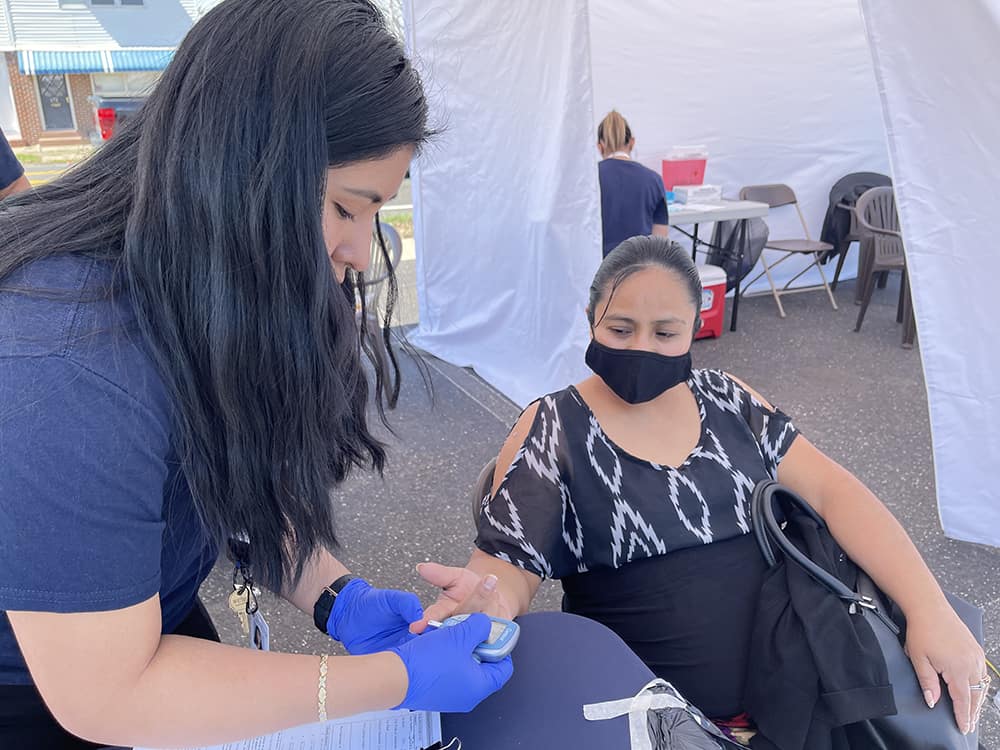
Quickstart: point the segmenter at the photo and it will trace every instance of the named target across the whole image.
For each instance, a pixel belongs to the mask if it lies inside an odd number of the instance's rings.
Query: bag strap
[[[794,562],[807,572],[814,579],[842,600],[850,604],[852,614],[861,608],[871,611],[883,621],[895,634],[899,635],[899,629],[872,598],[859,594],[834,575],[817,564],[788,539],[776,517],[774,507],[776,501],[782,501],[804,513],[822,530],[828,529],[824,520],[802,497],[770,478],[757,484],[751,502],[751,513],[752,531],[765,560],[771,569],[778,564],[775,548],[780,551],[786,561]]]
[[[764,527],[762,504],[765,502],[764,495],[767,490],[778,482],[770,479],[760,481],[755,487],[752,495],[750,512],[751,520],[751,529],[761,554],[769,568],[773,568],[778,563]]]

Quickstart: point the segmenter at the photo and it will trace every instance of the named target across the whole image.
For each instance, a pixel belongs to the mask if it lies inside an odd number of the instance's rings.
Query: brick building
[[[0,51],[4,62],[0,67],[0,124],[12,145],[67,144],[95,141],[97,128],[92,96],[136,96],[148,91],[170,59],[174,49],[195,20],[214,0],[0,0]]]

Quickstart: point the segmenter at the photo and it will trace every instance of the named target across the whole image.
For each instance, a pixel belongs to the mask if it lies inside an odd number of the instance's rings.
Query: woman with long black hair
[[[426,101],[418,76],[369,0],[227,0],[194,26],[139,114],[88,160],[50,184],[0,204],[0,747],[53,748],[99,744],[167,746],[213,744],[355,712],[396,707],[467,711],[511,676],[510,661],[479,665],[471,650],[489,634],[486,617],[417,637],[407,630],[423,613],[414,594],[376,589],[350,573],[329,551],[336,544],[329,492],[357,465],[382,470],[386,452],[367,425],[369,390],[361,359],[369,345],[340,286],[367,269],[376,210],[398,189],[414,151],[428,138]],[[229,541],[238,539],[239,585],[245,574],[284,596],[357,656],[337,657],[269,653],[220,645],[197,597],[198,588]],[[393,373],[376,368],[377,403],[396,400],[399,372],[391,355]]]

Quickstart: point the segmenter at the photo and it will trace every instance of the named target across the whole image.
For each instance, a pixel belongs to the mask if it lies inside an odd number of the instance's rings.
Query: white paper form
[[[422,750],[441,740],[440,714],[431,712],[395,710],[360,714],[355,716],[307,725],[243,741],[203,748],[201,750]]]

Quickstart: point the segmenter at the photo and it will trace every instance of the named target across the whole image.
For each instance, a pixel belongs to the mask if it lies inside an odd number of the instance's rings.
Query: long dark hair
[[[321,212],[327,168],[386,156],[405,146],[418,146],[428,137],[426,104],[421,82],[377,9],[367,0],[226,0],[194,25],[139,114],[88,160],[53,183],[3,203],[0,280],[25,263],[52,254],[81,253],[113,260],[119,292],[127,294],[174,406],[178,449],[199,513],[217,542],[244,532],[250,537],[255,571],[270,586],[292,586],[318,548],[336,546],[330,491],[355,465],[383,469],[385,449],[369,430],[366,415],[369,392],[361,352],[372,350],[352,304],[337,283],[322,239]],[[379,391],[394,403],[399,373],[393,357],[391,374],[373,357]]]
[[[694,334],[700,330],[702,323],[700,313],[702,301],[702,285],[697,267],[682,246],[664,237],[651,236],[637,236],[627,239],[614,248],[604,259],[596,272],[589,291],[588,318],[591,327],[595,327],[595,318],[600,301],[606,296],[607,300],[602,307],[602,312],[596,322],[600,322],[609,307],[615,291],[631,275],[645,268],[659,266],[677,275],[684,284],[695,311]]]

